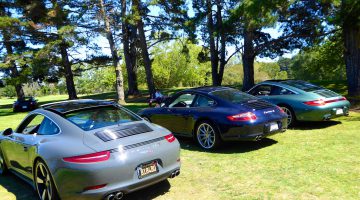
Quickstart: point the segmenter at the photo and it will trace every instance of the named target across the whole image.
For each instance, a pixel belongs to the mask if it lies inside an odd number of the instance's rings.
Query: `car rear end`
[[[345,116],[349,114],[350,102],[344,97],[330,90],[326,89],[316,90],[307,92],[308,100],[303,102],[304,110],[297,113],[297,117],[299,120],[314,121],[330,120],[331,119],[342,116]]]
[[[87,154],[66,156],[58,163],[58,168],[54,174],[54,178],[59,192],[62,199],[117,199],[128,193],[176,176],[180,174],[180,146],[178,141],[168,130],[161,127],[142,120],[128,111],[121,113],[122,118],[127,118],[126,113],[135,117],[133,121],[125,120],[126,122],[100,128],[91,129],[85,127],[98,126],[93,123],[82,123],[81,120],[85,118],[86,114],[91,111],[87,110],[79,114],[70,114],[68,119],[84,130],[83,137],[83,145],[87,146],[92,151]],[[109,115],[101,115],[96,110],[96,120],[101,120],[101,124],[107,124]]]
[[[219,103],[218,107],[220,115],[217,116],[217,121],[221,134],[222,140],[259,140],[263,138],[280,132],[284,132],[287,128],[287,116],[283,110],[277,106],[261,99],[234,89],[222,89],[210,93],[216,98]]]
[[[240,113],[236,114],[231,114],[227,116],[227,120],[221,124],[222,136],[224,140],[254,140],[256,141],[271,135],[282,132],[286,131],[287,127],[287,115],[278,107],[263,100],[258,99],[249,101],[243,103],[238,106]]]

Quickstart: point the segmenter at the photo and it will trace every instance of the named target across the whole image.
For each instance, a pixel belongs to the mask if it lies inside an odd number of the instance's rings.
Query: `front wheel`
[[[197,141],[200,146],[201,147],[207,150],[212,150],[218,148],[221,144],[222,142],[219,133],[218,129],[211,123],[206,121],[199,123],[196,128],[196,135],[195,137]]]
[[[40,200],[55,200],[59,199],[57,195],[56,189],[51,175],[50,171],[46,165],[43,161],[37,161],[36,165],[35,166],[35,174],[34,174],[36,190],[40,198]]]

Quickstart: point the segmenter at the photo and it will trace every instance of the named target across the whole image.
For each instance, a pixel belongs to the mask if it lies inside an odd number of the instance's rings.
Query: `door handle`
[[[28,150],[28,147],[26,146],[23,147],[25,152],[29,151]]]

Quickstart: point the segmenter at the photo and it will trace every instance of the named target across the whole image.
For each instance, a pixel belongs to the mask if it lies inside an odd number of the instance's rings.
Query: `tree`
[[[351,0],[341,0],[340,17],[340,24],[342,28],[343,37],[345,50],[344,55],[346,67],[348,86],[348,94],[351,96],[360,96],[360,14],[359,16],[360,10],[360,2]]]
[[[114,39],[110,25],[110,20],[108,17],[103,0],[99,0],[100,12],[104,22],[104,30],[106,34],[106,37],[109,43],[113,62],[113,65],[115,69],[116,78],[116,82],[115,86],[117,95],[117,100],[119,103],[125,101],[122,70],[120,63],[119,64],[120,59],[117,52],[117,48],[116,48]]]
[[[4,59],[4,63],[0,67],[4,73],[9,75],[10,79],[8,79],[7,83],[15,86],[16,94],[18,99],[24,99],[24,92],[22,87],[22,83],[27,79],[24,80],[24,76],[21,75],[21,71],[18,70],[18,68],[24,69],[28,66],[20,60],[24,59],[23,54],[26,50],[26,45],[23,39],[22,26],[20,20],[11,16],[12,15],[10,9],[15,7],[14,3],[9,1],[5,1],[0,3],[0,32],[2,39],[3,46],[5,47],[6,55]]]

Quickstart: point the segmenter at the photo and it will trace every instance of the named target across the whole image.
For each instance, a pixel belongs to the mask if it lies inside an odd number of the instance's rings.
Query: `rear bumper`
[[[222,129],[222,139],[225,141],[250,141],[259,140],[262,138],[264,138],[278,133],[285,132],[287,128],[287,118],[283,118],[283,119],[276,120],[258,124],[250,125],[237,126],[231,125],[232,126],[226,125],[221,125]],[[270,127],[269,127],[271,123],[275,123],[278,124],[278,130],[272,131],[270,131]]]
[[[344,102],[331,104],[330,105],[315,107],[311,106],[307,106],[307,108],[301,111],[297,112],[296,113],[296,117],[298,121],[321,121],[328,120],[343,116],[347,116],[349,113],[350,103],[347,101]]]
[[[180,155],[179,143],[177,141],[167,145],[161,145],[161,150],[157,149],[153,147],[137,148],[130,150],[126,150],[122,152],[112,152],[109,160],[103,162],[88,164],[82,164],[62,163],[67,166],[56,169],[53,175],[61,199],[88,200],[96,199],[98,200],[103,199],[109,194],[120,191],[125,194],[141,189],[162,181],[170,177],[173,172],[180,169],[180,161],[178,160]],[[157,164],[158,172],[154,174],[141,178],[138,177],[137,168],[140,164],[146,163],[154,160],[158,161]],[[104,188],[83,191],[85,187],[102,185],[107,184]]]

